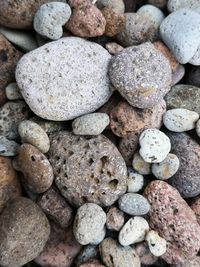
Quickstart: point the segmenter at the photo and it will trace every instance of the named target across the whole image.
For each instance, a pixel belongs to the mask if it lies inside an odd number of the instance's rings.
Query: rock
[[[64,197],[74,206],[78,207],[82,205],[86,202],[90,202],[98,204],[102,206],[111,206],[119,197],[125,193],[126,189],[126,168],[125,163],[121,155],[111,141],[102,135],[95,137],[87,137],[87,138],[76,136],[69,132],[61,131],[63,132],[56,133],[51,136],[51,146],[49,154],[49,159],[54,170],[55,178],[55,182]]]
[[[115,207],[111,207],[107,213],[106,225],[107,229],[114,231],[119,231],[122,227],[124,223],[125,218],[124,217],[124,213],[117,208]]]
[[[83,264],[79,265],[79,267],[105,267],[105,266],[101,264],[98,260],[92,260],[88,262]]]
[[[54,132],[58,132],[58,131],[62,130],[63,126],[61,122],[57,121],[49,121],[36,116],[33,117],[29,119],[41,126],[42,129],[48,134],[50,134]]]
[[[178,157],[175,154],[169,153],[165,159],[161,162],[160,163],[156,163],[152,164],[152,172],[155,177],[162,180],[166,180],[172,177],[178,171],[180,164]]]
[[[135,244],[135,248],[136,252],[139,256],[142,264],[147,265],[148,265],[148,266],[153,264],[157,261],[157,257],[153,255],[150,251],[147,243],[145,242],[140,242],[142,243]]]
[[[194,257],[196,258],[190,260],[186,260],[183,264],[173,265],[170,266],[172,267],[199,267],[200,263],[200,257],[198,256]]]
[[[12,162],[10,158],[8,158],[0,156],[0,170],[1,168],[0,177],[0,213],[6,205],[9,200],[14,199],[20,196],[21,195],[21,191],[20,184],[18,180],[17,174],[13,168],[12,166]]]
[[[200,137],[200,120],[198,120],[196,124],[196,132],[199,137]]]
[[[185,133],[174,133],[171,132],[167,133],[170,139],[172,147],[171,153],[174,153],[179,158],[180,164],[179,170],[176,173],[170,180],[170,182],[174,187],[178,189],[183,198],[187,198],[194,197],[200,194],[200,181],[199,176],[200,168],[199,164],[200,156],[200,148],[198,143]]]
[[[155,5],[156,7],[160,8],[164,8],[166,6],[167,2],[167,0],[148,0],[149,4]]]
[[[81,249],[81,245],[74,239],[72,228],[63,229],[59,227],[55,224],[51,224],[51,232],[50,237],[44,249],[40,255],[35,259],[33,260],[40,266],[44,267],[48,266],[61,267],[70,267],[72,264],[73,260],[74,260]]]
[[[117,241],[111,238],[106,238],[100,245],[99,247],[102,260],[107,267],[113,267],[117,266],[124,267],[131,267],[129,266],[136,267],[140,267],[140,260],[137,254],[134,249],[133,249],[129,246],[123,247],[117,243]]]
[[[145,162],[138,152],[136,152],[133,157],[132,165],[134,170],[138,172],[138,173],[142,175],[146,175],[151,174],[151,164],[147,162]]]
[[[19,135],[18,132],[18,126],[20,122],[28,118],[28,108],[26,104],[22,101],[9,101],[3,105],[0,109],[0,135],[7,137],[9,139],[17,139]]]
[[[139,151],[139,152],[141,156],[144,160],[145,161],[149,163],[159,163],[164,160],[167,156],[171,149],[170,139],[162,132],[160,130],[156,129],[146,129],[148,130],[144,130],[140,136],[139,141],[141,147]]]
[[[23,96],[34,113],[43,118],[56,121],[69,120],[87,113],[94,111],[107,102],[111,94],[109,87],[109,82],[107,74],[107,67],[111,56],[106,50],[97,44],[85,40],[77,37],[66,37],[54,42],[51,42],[25,55],[18,64],[16,72],[16,80]],[[65,60],[68,64],[62,64]],[[48,85],[46,80],[48,76]]]
[[[183,1],[175,0],[169,0],[168,3],[167,7],[170,12],[174,12],[182,8],[185,8],[193,10],[197,12],[199,12],[200,11],[199,0],[181,0]]]
[[[76,267],[80,265],[88,262],[89,261],[90,261],[95,258],[99,258],[99,251],[97,246],[93,245],[86,245],[88,246],[84,246],[80,253],[78,255],[75,260],[75,265]]]
[[[104,239],[106,235],[106,227],[105,227],[103,228],[102,228],[98,235],[96,237],[92,242],[91,244],[94,245],[99,245]]]
[[[144,5],[137,10],[137,14],[142,14],[146,16],[146,18],[151,20],[153,24],[155,29],[158,31],[159,29],[160,24],[161,24],[165,17],[164,13],[158,8],[153,5],[145,4],[147,5]]]
[[[22,177],[23,182],[27,188],[27,189],[36,193],[42,193],[48,190],[50,187],[53,181],[54,176],[53,174],[53,170],[48,160],[38,149],[33,146],[29,144],[24,144],[20,147],[18,156],[15,159],[14,165],[15,169],[23,173],[23,179]]]
[[[146,188],[144,194],[151,204],[151,208],[149,214],[149,223],[152,230],[156,230],[161,237],[167,241],[167,252],[161,257],[169,264],[177,264],[184,261],[193,258],[197,253],[199,249],[200,245],[200,239],[199,235],[200,231],[200,227],[197,222],[194,212],[190,208],[187,203],[183,200],[178,191],[167,183],[163,181],[157,181],[159,180],[151,182]]]
[[[97,6],[101,9],[105,7],[111,7],[115,12],[119,14],[123,14],[125,12],[125,8],[124,1],[122,0],[98,0],[97,2]]]
[[[108,125],[109,125],[110,121],[109,116],[105,113],[92,113],[90,114],[84,115],[80,117],[75,119],[72,124],[73,132],[74,134],[79,135],[97,135],[101,134]]]
[[[124,48],[122,46],[117,43],[113,42],[110,42],[106,44],[105,47],[111,55],[114,55],[120,53]]]
[[[19,146],[20,148],[19,144],[14,141],[8,139],[4,136],[0,136],[0,155],[3,156],[9,157],[10,156],[14,156],[18,154]]]
[[[47,153],[50,147],[50,143],[48,135],[46,133],[41,126],[34,122],[29,120],[25,120],[21,122],[20,123],[18,127],[18,132],[21,138],[22,143],[28,143],[34,146],[43,153]]]
[[[163,255],[166,251],[166,240],[159,236],[157,232],[152,230],[148,232],[145,238],[146,242],[147,241],[149,248],[151,252],[154,256],[159,257]]]
[[[128,192],[131,193],[135,193],[139,191],[143,188],[144,182],[144,177],[140,174],[136,172],[130,167],[127,170],[128,174],[127,189]]]
[[[200,225],[200,200],[199,196],[197,196],[192,203],[191,208],[194,212],[196,216],[197,221]]]
[[[69,5],[65,3],[57,2],[51,2],[53,3],[48,3],[41,5],[35,14],[34,19],[34,27],[35,31],[44,37],[48,38],[52,40],[56,40],[62,37],[63,33],[63,31],[62,27],[69,19],[71,15],[71,9]]]
[[[118,202],[119,208],[126,213],[133,216],[137,216],[144,215],[148,213],[150,209],[150,206],[147,200],[142,195],[135,193],[127,193],[120,197],[120,198]]]
[[[52,220],[57,223],[62,227],[64,228],[68,227],[71,223],[73,218],[73,213],[72,209],[68,204],[65,199],[61,196],[56,188],[51,187],[48,191],[47,191],[38,199],[37,203],[41,208],[50,218]]]
[[[72,8],[72,14],[69,20],[66,25],[66,28],[74,34],[74,35],[82,37],[94,37],[103,35],[105,31],[106,21],[103,15],[99,9],[94,5],[92,3],[90,0],[77,0],[79,1],[70,0],[69,3]]]
[[[38,46],[36,40],[32,35],[32,34],[22,31],[11,29],[1,26],[0,27],[0,33],[1,33],[12,43],[18,47],[23,51],[28,52],[33,50],[37,48]]]
[[[122,246],[126,246],[137,243],[143,241],[144,241],[146,233],[149,231],[149,227],[148,223],[143,217],[139,217],[135,216],[134,218],[129,219],[126,223],[122,228],[119,234],[119,242]]]
[[[21,96],[20,91],[16,83],[10,83],[10,85],[9,83],[5,89],[6,97],[10,100],[18,100],[23,99],[22,94]]]
[[[10,202],[7,206],[3,211],[0,216],[0,237],[1,241],[0,246],[0,264],[4,266],[11,266],[15,267],[23,265],[27,263],[32,260],[40,254],[44,247],[48,239],[50,232],[50,227],[48,221],[46,217],[38,206],[32,201],[29,199],[20,197]],[[37,231],[33,230],[37,228]]]
[[[197,50],[193,56],[190,60],[189,63],[193,65],[198,66],[200,65],[200,45]],[[200,7],[199,9],[199,14],[200,12]]]
[[[150,43],[145,43],[140,45],[127,48],[117,55],[113,56],[110,62],[109,69],[109,74],[112,84],[129,103],[131,105],[138,108],[150,108],[160,102],[165,94],[169,91],[171,82],[171,68],[168,60]]]
[[[86,203],[77,210],[77,213],[75,217],[73,225],[73,229],[74,235],[76,239],[80,244],[85,245],[92,243],[93,243],[102,231],[106,222],[106,215],[102,208],[96,204],[92,203]]]
[[[186,80],[186,84],[194,85],[195,86],[200,87],[200,78],[199,80],[200,74],[200,66],[191,66],[191,68],[187,71]]]
[[[194,86],[179,84],[174,86],[173,86],[169,93],[165,96],[165,100],[167,105],[167,109],[179,108],[183,108],[194,111],[200,114],[200,101],[199,103],[200,95],[200,88]]]
[[[176,108],[178,109],[172,109],[167,111],[163,116],[163,122],[166,128],[174,132],[183,132],[191,130],[195,128],[195,124],[199,118],[199,114],[196,112],[181,108]]]
[[[193,11],[188,9],[181,9],[175,12],[174,12],[165,18],[160,27],[160,33],[163,41],[170,49],[176,58],[181,64],[185,64],[189,62],[194,55],[197,50],[200,43],[200,15]],[[183,32],[182,28],[184,30],[184,34]]]
[[[179,82],[184,77],[185,73],[185,69],[184,65],[180,65],[180,63],[177,69],[173,74],[172,72],[172,83],[171,85],[173,86]]]

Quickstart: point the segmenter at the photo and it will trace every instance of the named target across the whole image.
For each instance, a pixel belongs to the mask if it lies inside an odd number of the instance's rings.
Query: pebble
[[[14,170],[12,166],[12,162],[10,158],[0,156],[0,170],[1,168],[0,177],[0,212],[2,212],[3,208],[6,206],[7,202],[20,196],[21,194],[21,189],[17,174],[15,170]]]
[[[68,201],[71,205],[78,207],[82,205],[86,202],[90,202],[98,204],[102,206],[111,206],[119,197],[125,193],[126,189],[126,182],[127,172],[125,163],[120,153],[112,142],[102,135],[94,137],[84,137],[76,136],[71,133],[62,130],[61,132],[53,134],[51,137],[51,146],[49,154],[49,159],[54,170],[55,178],[55,182],[61,193]]]
[[[23,178],[22,180],[28,190],[32,191],[36,193],[42,193],[48,190],[52,184],[54,176],[53,174],[53,170],[48,160],[38,149],[33,146],[29,144],[24,144],[20,147],[18,156],[15,159],[14,164],[14,168],[18,171],[22,172],[23,174]]]
[[[175,265],[171,265],[171,267],[199,267],[200,265],[200,257],[198,256],[197,255],[194,259],[188,260],[187,260],[183,263],[182,263]]]
[[[158,30],[160,25],[164,19],[165,17],[164,13],[158,8],[153,5],[152,5],[146,4],[148,5],[144,5],[137,10],[137,14],[142,14],[146,16],[146,18],[151,20],[155,28],[156,29]]]
[[[140,155],[139,152],[136,152],[133,157],[132,165],[134,170],[138,172],[138,173],[142,175],[146,175],[151,174],[151,164],[145,161],[144,160]]]
[[[39,266],[44,267],[50,266],[59,267],[70,267],[80,251],[82,246],[78,243],[74,237],[73,232],[71,227],[64,229],[61,228],[55,224],[51,223],[51,233],[48,241],[44,249],[40,255],[35,259],[34,260],[35,263],[39,264]]]
[[[5,89],[6,95],[6,97],[10,100],[18,100],[23,99],[22,95],[20,93],[19,86],[18,88],[17,83],[10,83],[10,85],[9,83]]]
[[[189,63],[193,65],[198,66],[200,65],[200,45],[197,50],[189,62]],[[200,12],[200,7],[199,10]]]
[[[139,152],[141,156],[144,160],[145,161],[149,163],[159,163],[163,161],[167,156],[171,149],[170,139],[164,133],[157,129],[145,129],[140,136],[139,141],[141,147],[139,151]]]
[[[188,9],[181,9],[174,12],[165,18],[160,27],[160,33],[163,41],[170,49],[176,58],[181,64],[185,64],[189,62],[196,52],[200,43],[200,15],[193,11]],[[181,30],[184,29],[184,33],[183,30]]]
[[[178,191],[167,183],[163,181],[157,181],[159,180],[151,182],[146,188],[144,194],[151,204],[151,208],[149,214],[149,223],[151,229],[157,231],[159,235],[167,241],[167,249],[166,253],[161,256],[168,264],[177,264],[186,260],[193,258],[197,253],[199,249],[200,245],[200,227],[197,222],[195,215],[188,205],[182,198]]]
[[[47,216],[56,223],[57,223],[63,228],[65,228],[69,226],[72,222],[73,217],[73,213],[72,209],[66,201],[65,198],[62,197],[59,192],[56,188],[51,187],[49,190],[47,190],[42,196],[41,195],[37,201],[38,206],[40,206],[43,211],[47,214]]]
[[[196,132],[199,137],[200,137],[200,120],[198,120],[196,124]]]
[[[33,36],[32,34],[26,32],[13,29],[5,28],[7,27],[0,26],[0,33],[1,33],[12,43],[18,47],[23,51],[28,52],[33,50],[37,48],[38,46],[36,40]]]
[[[189,198],[197,196],[200,192],[200,178],[199,180],[200,167],[199,163],[200,159],[200,148],[199,144],[188,135],[184,133],[174,133],[170,132],[166,134],[169,136],[172,146],[171,153],[174,153],[179,159],[180,163],[180,167],[174,176],[170,179],[170,183],[176,188],[177,188],[181,195],[185,198]]]
[[[129,103],[131,105],[138,108],[150,108],[160,102],[165,94],[170,90],[171,78],[171,68],[168,60],[155,48],[153,44],[148,42],[137,46],[127,48],[117,55],[113,56],[110,62],[109,69],[109,73],[110,79],[113,85],[120,93]]]
[[[11,157],[9,156],[14,156],[18,154],[19,146],[20,148],[19,144],[12,140],[7,139],[5,136],[0,136],[0,155],[2,156]]]
[[[14,200],[9,202],[5,209],[3,211],[0,216],[0,241],[1,239],[0,248],[0,264],[4,266],[9,266],[16,267],[21,266],[27,263],[32,260],[39,255],[42,251],[49,237],[50,231],[50,227],[47,218],[38,206],[34,202],[29,199],[23,197],[19,197]],[[33,230],[37,228],[37,231]]]
[[[97,237],[96,235],[96,237],[92,242],[91,244],[94,245],[99,245],[104,239],[106,235],[106,227],[102,228],[102,229],[99,233]]]
[[[105,7],[111,7],[115,12],[119,14],[123,14],[125,11],[125,5],[123,0],[98,0],[97,2],[97,6],[101,9]]]
[[[106,267],[99,262],[99,261],[94,259],[95,260],[92,260],[86,263],[80,265],[77,267]]]
[[[127,193],[125,194],[119,198],[118,204],[120,209],[121,210],[126,213],[133,216],[137,216],[144,215],[148,213],[150,209],[150,206],[146,198],[145,199],[142,195],[135,193]]]
[[[173,74],[172,72],[172,83],[171,85],[173,86],[179,82],[181,81],[185,74],[185,69],[184,65],[180,65],[180,63],[177,69]]]
[[[98,246],[92,245],[87,245],[83,247],[83,248],[77,256],[75,260],[75,265],[76,267],[82,264],[86,263],[91,260],[95,258],[99,258],[99,251]]]
[[[148,232],[145,238],[146,242],[147,241],[149,248],[151,252],[154,256],[159,257],[163,255],[166,251],[167,248],[166,247],[167,243],[166,240],[159,236],[157,232],[152,230]]]
[[[20,123],[18,127],[18,132],[21,138],[22,143],[28,143],[34,146],[43,153],[47,153],[49,151],[50,145],[49,137],[48,136],[41,126],[34,122],[30,120],[25,120],[21,122]]]
[[[200,66],[191,66],[190,70],[189,68],[186,75],[186,84],[193,85],[199,87],[200,87],[200,81],[199,76],[200,78]]]
[[[80,0],[78,1],[70,0],[69,3],[72,9],[72,14],[69,20],[66,25],[66,28],[74,34],[74,35],[82,37],[94,37],[103,35],[105,31],[106,24],[106,20],[100,10],[94,5],[92,3],[90,0]]]
[[[24,101],[9,101],[3,105],[0,109],[0,135],[7,137],[9,139],[17,139],[19,135],[18,132],[18,126],[20,122],[28,118],[28,108]]]
[[[63,127],[62,122],[56,121],[52,121],[46,120],[36,116],[35,116],[31,118],[30,119],[30,120],[36,123],[48,134],[50,134],[54,132],[57,132],[63,129]]]
[[[158,258],[155,256],[150,252],[148,244],[146,242],[143,242],[135,244],[135,249],[140,258],[142,264],[147,265],[152,265],[156,262]]]
[[[115,207],[111,207],[107,213],[106,224],[107,229],[114,231],[119,231],[122,227],[124,224],[125,219],[124,214],[124,213],[117,208]]]
[[[169,93],[165,96],[165,100],[167,105],[167,109],[181,108],[185,108],[186,109],[191,110],[200,114],[200,88],[194,86],[182,84],[178,84],[178,85],[173,86]]]
[[[123,246],[128,246],[139,242],[144,241],[146,234],[149,230],[149,226],[147,221],[142,217],[138,217],[136,216],[133,218],[129,219],[120,231],[119,236],[119,243]]]
[[[158,163],[153,163],[152,166],[152,172],[155,177],[161,180],[166,180],[172,177],[178,171],[180,164],[178,157],[175,154],[169,153],[165,159],[162,162]]]
[[[18,64],[16,72],[16,78],[18,85],[25,100],[36,115],[43,118],[56,121],[69,120],[87,113],[94,111],[107,102],[112,93],[109,87],[109,80],[107,74],[107,67],[111,56],[104,48],[99,45],[77,37],[66,37],[57,41],[51,42],[25,55]],[[68,62],[68,64],[62,64],[62,62]],[[48,76],[48,84],[46,81]]]
[[[52,40],[56,40],[62,37],[63,33],[63,31],[62,27],[69,19],[71,15],[71,9],[69,5],[65,3],[59,2],[53,2],[51,3],[47,3],[40,6],[36,13],[34,17],[34,28],[37,33],[44,37],[48,38]]]
[[[176,0],[169,0],[167,6],[167,7],[169,11],[170,12],[174,12],[180,9],[185,8],[193,10],[197,12],[199,12],[200,10],[199,0],[180,0],[182,1]]]
[[[166,5],[168,0],[148,0],[149,4],[155,5],[156,7],[161,8],[165,8]]]
[[[106,222],[106,215],[102,208],[96,204],[92,203],[87,203],[83,205],[77,210],[73,225],[73,229],[74,235],[76,239],[80,244],[85,245],[95,242],[95,241],[101,233],[104,228],[104,226]]]
[[[128,167],[127,171],[128,175],[127,186],[127,191],[130,193],[136,193],[142,189],[144,184],[144,177],[140,174],[134,171],[133,168],[129,167]]]
[[[117,241],[111,238],[107,238],[100,244],[99,248],[102,260],[104,264],[108,267],[114,267],[118,266],[123,267],[131,267],[129,266],[139,267],[141,266],[139,257],[134,249],[129,246],[124,247],[120,245]]]
[[[192,203],[191,208],[194,212],[195,213],[198,224],[200,224],[200,200],[199,196],[197,196]]]
[[[74,134],[79,135],[98,135],[102,133],[109,124],[110,122],[109,116],[105,113],[93,113],[85,115],[75,119],[72,124],[73,132]]]
[[[112,42],[108,42],[110,43],[106,43],[105,47],[111,55],[114,55],[120,53],[124,48],[120,45],[118,43]]]

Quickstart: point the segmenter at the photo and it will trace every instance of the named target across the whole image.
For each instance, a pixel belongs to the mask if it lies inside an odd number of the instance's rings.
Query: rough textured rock
[[[140,156],[139,152],[135,152],[137,153],[134,153],[132,163],[133,169],[137,171],[139,173],[143,175],[146,175],[151,174],[151,164],[147,162],[145,162],[143,158]]]
[[[7,156],[7,157],[11,156],[15,156],[19,153],[18,152],[20,145],[14,141],[12,140],[7,139],[5,136],[0,136],[0,155],[3,156]]]
[[[20,197],[10,202],[0,215],[0,237],[1,241],[0,246],[0,264],[4,266],[8,266],[17,267],[25,264],[37,257],[43,249],[48,239],[50,232],[50,227],[48,221],[46,217],[39,207],[32,201],[29,199]]]
[[[196,216],[198,222],[200,225],[200,197],[196,197],[193,202],[191,206],[191,208],[194,212]]]
[[[174,12],[182,8],[192,9],[193,10],[199,12],[200,10],[199,4],[199,0],[180,0],[182,1],[176,0],[169,0],[167,5],[168,9],[170,12]]]
[[[99,251],[98,246],[94,245],[86,245],[88,246],[84,246],[80,253],[78,255],[75,260],[75,265],[76,267],[82,264],[86,263],[91,260],[95,258],[99,258]]]
[[[16,83],[10,83],[5,89],[6,97],[10,100],[16,100],[23,99],[22,94],[21,96],[20,91]]]
[[[163,255],[166,251],[166,244],[167,244],[166,240],[159,236],[157,232],[153,230],[152,230],[148,232],[145,238],[146,242],[147,241],[149,248],[151,252],[154,256],[159,257]]]
[[[140,174],[134,171],[132,167],[128,167],[127,172],[128,175],[127,180],[127,192],[132,193],[136,193],[142,189],[144,184],[144,177]]]
[[[140,243],[139,243],[135,245],[135,249],[140,258],[142,264],[146,265],[150,265],[154,264],[157,260],[157,256],[156,258],[150,251],[147,243],[146,242],[142,242]]]
[[[49,159],[54,170],[55,182],[64,197],[73,205],[80,206],[86,202],[96,203],[103,206],[111,206],[126,190],[126,168],[124,160],[116,148],[107,138],[102,135],[95,137],[88,137],[88,138],[76,136],[69,132],[61,131],[63,132],[56,133],[51,136],[51,146],[49,154]]]
[[[107,229],[115,231],[119,231],[120,230],[124,223],[125,218],[124,217],[124,213],[117,208],[115,207],[111,207],[107,213],[106,225]]]
[[[99,262],[99,261],[94,259],[95,260],[92,260],[86,263],[80,265],[77,267],[106,267]]]
[[[190,260],[186,260],[183,264],[171,265],[171,267],[199,267],[200,265],[200,257],[198,256],[194,257],[196,258]]]
[[[123,50],[124,48],[120,45],[118,43],[112,42],[110,42],[106,44],[105,47],[111,55],[113,55],[117,54]]]
[[[193,258],[197,253],[199,249],[200,245],[200,227],[197,222],[195,215],[188,205],[182,198],[177,190],[165,182],[163,181],[152,181],[146,188],[144,193],[151,205],[151,208],[149,214],[149,220],[150,226],[153,230],[155,229],[159,234],[162,237],[167,240],[167,252],[161,257],[170,264],[177,264],[186,260]]]
[[[119,14],[123,14],[125,12],[125,8],[124,1],[122,0],[98,0],[97,2],[97,6],[101,9],[105,7],[111,7],[115,12]]]

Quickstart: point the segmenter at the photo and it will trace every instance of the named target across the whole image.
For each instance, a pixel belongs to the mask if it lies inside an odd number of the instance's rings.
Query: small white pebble
[[[136,152],[133,157],[132,165],[134,170],[138,172],[138,173],[142,175],[146,175],[151,174],[151,164],[144,161],[143,159],[138,152]]]
[[[163,255],[166,251],[166,247],[167,245],[166,240],[159,236],[157,232],[152,230],[148,232],[145,239],[146,239],[147,242],[150,250],[153,255],[159,257]]]
[[[6,97],[10,100],[14,100],[23,99],[22,95],[21,94],[18,86],[17,83],[12,83],[8,84],[5,90],[6,94]]]
[[[135,193],[139,191],[143,188],[144,182],[144,177],[140,174],[136,172],[130,167],[128,167],[127,172],[128,176],[127,183],[127,191],[130,192]]]

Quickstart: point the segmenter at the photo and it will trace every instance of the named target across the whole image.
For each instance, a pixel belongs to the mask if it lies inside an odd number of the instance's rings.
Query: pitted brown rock
[[[86,202],[96,203],[102,206],[111,206],[126,190],[126,165],[121,155],[115,146],[105,136],[101,135],[94,137],[82,137],[76,136],[69,132],[61,131],[61,132],[50,135],[51,145],[49,155],[49,159],[54,170],[55,182],[64,197],[73,205],[77,207],[81,206]]]

